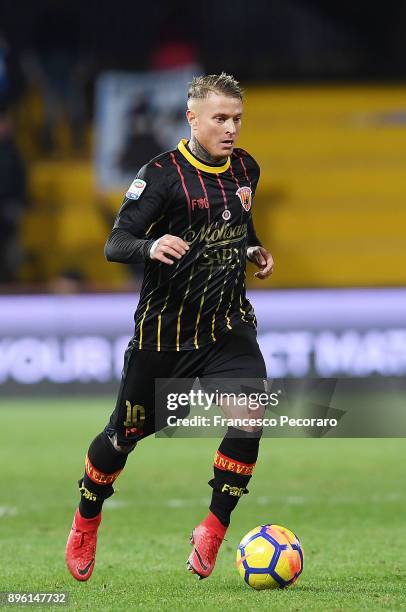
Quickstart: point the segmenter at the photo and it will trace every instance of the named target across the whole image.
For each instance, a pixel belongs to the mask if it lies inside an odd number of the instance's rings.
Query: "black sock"
[[[128,454],[116,450],[105,432],[103,432],[94,439],[89,448],[85,464],[85,473],[82,479],[79,480],[79,487],[81,494],[79,509],[81,516],[85,518],[92,518],[99,514],[102,508],[103,502],[114,493],[113,483],[116,479],[124,467],[127,460]]]
[[[258,456],[260,439],[262,432],[245,432],[230,426],[216,453],[214,463],[214,477],[209,483],[213,489],[210,510],[220,521],[225,526],[229,526],[231,513],[235,508],[241,496],[248,493],[247,486],[250,480]]]

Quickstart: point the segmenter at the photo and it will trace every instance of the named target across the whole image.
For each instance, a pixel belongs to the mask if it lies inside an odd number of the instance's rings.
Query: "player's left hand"
[[[253,247],[249,247],[247,250],[247,255],[248,259],[254,263],[258,267],[262,269],[260,271],[255,273],[255,278],[256,277],[262,280],[270,276],[273,272],[274,265],[274,261],[272,255],[264,247],[260,246]]]

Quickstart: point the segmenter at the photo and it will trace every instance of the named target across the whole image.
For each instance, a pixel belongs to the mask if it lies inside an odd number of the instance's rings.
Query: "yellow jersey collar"
[[[225,172],[230,166],[230,157],[228,157],[226,162],[220,166],[211,166],[204,163],[197,159],[186,147],[187,141],[186,139],[181,139],[177,147],[181,154],[195,167],[203,171],[216,174]]]

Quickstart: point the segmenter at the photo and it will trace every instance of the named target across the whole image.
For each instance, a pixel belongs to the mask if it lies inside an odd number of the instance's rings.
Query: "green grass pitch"
[[[112,398],[80,398],[4,400],[1,404],[0,590],[69,591],[71,609],[128,610],[321,610],[406,609],[406,494],[404,468],[405,444],[403,439],[263,439],[259,460],[250,488],[250,494],[244,497],[236,511],[214,572],[208,580],[198,581],[187,572],[185,562],[190,550],[188,540],[191,529],[206,515],[210,492],[207,482],[211,476],[213,454],[218,444],[217,439],[147,439],[138,446],[116,484],[117,493],[106,504],[99,539],[96,568],[89,583],[76,583],[64,567],[64,547],[78,497],[76,480],[82,475],[85,452],[91,439],[102,429],[113,404]],[[287,526],[300,536],[305,552],[305,570],[296,586],[288,590],[255,592],[242,581],[235,567],[235,553],[239,540],[250,529],[263,522],[273,522]]]

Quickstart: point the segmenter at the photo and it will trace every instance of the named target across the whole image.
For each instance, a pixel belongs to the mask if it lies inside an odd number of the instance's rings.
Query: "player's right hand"
[[[149,256],[153,260],[157,260],[169,265],[173,265],[174,260],[169,258],[169,256],[179,260],[189,249],[189,245],[184,240],[179,237],[168,234],[166,234],[154,242],[151,248]]]

